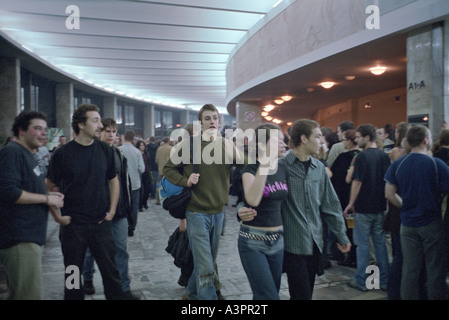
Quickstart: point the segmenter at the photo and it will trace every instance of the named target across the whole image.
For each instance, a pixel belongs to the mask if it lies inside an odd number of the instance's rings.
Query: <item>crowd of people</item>
[[[191,189],[191,198],[186,209],[185,219],[180,219],[179,232],[186,232],[193,259],[193,268],[186,284],[185,300],[213,300],[222,298],[216,260],[224,224],[224,209],[231,189],[239,200],[237,218],[241,222],[238,234],[238,252],[255,300],[278,300],[282,274],[286,272],[290,299],[312,300],[316,276],[322,275],[330,260],[355,269],[348,286],[365,292],[373,288],[387,291],[389,299],[447,299],[446,277],[448,270],[449,234],[446,211],[449,188],[449,130],[444,128],[434,144],[429,128],[403,122],[378,128],[370,124],[355,125],[352,121],[342,121],[335,131],[308,119],[297,120],[284,134],[278,125],[263,124],[256,128],[253,139],[247,140],[243,151],[219,133],[220,117],[217,108],[211,104],[204,105],[197,117],[202,130],[195,136],[199,152],[180,162],[169,156],[189,149],[189,139],[181,139],[175,143],[165,136],[159,143],[153,136],[146,141],[137,138],[132,129],[119,136],[117,123],[111,118],[101,118],[98,106],[83,103],[72,115],[74,139],[68,142],[64,138],[55,150],[44,150],[46,144],[47,116],[40,112],[24,111],[16,117],[13,127],[14,138],[0,151],[0,260],[8,274],[9,299],[42,299],[42,249],[44,245],[48,214],[60,225],[60,241],[65,266],[75,266],[82,270],[79,280],[81,287],[65,287],[64,298],[70,300],[84,299],[84,294],[94,294],[93,277],[95,260],[101,273],[106,299],[139,300],[131,291],[128,267],[127,238],[133,236],[138,220],[138,212],[148,208],[149,198],[160,204],[158,185],[163,177],[178,186]],[[368,269],[371,264],[379,269],[377,283],[370,283]],[[255,149],[255,162],[248,157],[248,143]],[[213,162],[196,156],[212,152]],[[392,258],[388,256],[387,246],[392,247]]]

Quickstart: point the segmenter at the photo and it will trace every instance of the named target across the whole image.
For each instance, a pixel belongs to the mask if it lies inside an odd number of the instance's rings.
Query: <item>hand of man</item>
[[[200,174],[198,173],[192,173],[189,177],[187,184],[188,187],[192,187],[190,186],[195,185],[198,183]]]
[[[351,247],[351,243],[347,243],[343,245],[340,245],[338,242],[337,244],[337,248],[343,253],[348,253],[350,251]]]
[[[49,192],[48,195],[48,205],[55,208],[55,209],[59,209],[63,207],[64,203],[63,198],[64,200],[64,196],[62,193],[58,192]]]

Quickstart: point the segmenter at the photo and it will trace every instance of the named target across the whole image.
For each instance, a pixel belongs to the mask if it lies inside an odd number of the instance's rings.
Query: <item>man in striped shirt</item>
[[[280,160],[288,169],[287,179],[289,194],[288,198],[283,205],[282,210],[285,239],[284,269],[287,275],[290,296],[291,300],[308,300],[312,299],[315,277],[324,273],[324,260],[322,255],[323,245],[323,232],[322,217],[338,240],[337,246],[343,254],[350,251],[351,244],[346,235],[346,228],[340,203],[322,163],[311,155],[318,154],[320,146],[324,141],[320,128],[317,122],[305,119],[296,121],[292,128],[291,138],[294,149],[288,152],[286,156]]]

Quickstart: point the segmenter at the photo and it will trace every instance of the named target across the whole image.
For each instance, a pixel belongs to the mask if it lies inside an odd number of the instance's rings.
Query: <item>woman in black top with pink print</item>
[[[281,129],[277,126],[272,124],[265,124],[256,128],[257,158],[257,163],[248,165],[243,169],[242,178],[244,193],[244,208],[239,209],[239,216],[242,220],[238,242],[238,248],[242,264],[251,286],[254,300],[279,300],[279,292],[282,274],[282,267],[284,250],[283,231],[281,213],[281,206],[288,193],[285,167],[278,165],[277,159],[285,154],[286,147]],[[265,152],[270,145],[276,145],[277,149],[268,158]]]

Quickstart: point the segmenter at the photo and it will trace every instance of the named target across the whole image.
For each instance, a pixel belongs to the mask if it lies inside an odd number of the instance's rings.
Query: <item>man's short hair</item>
[[[202,124],[202,115],[204,111],[212,111],[217,112],[218,117],[219,116],[219,112],[217,108],[212,104],[205,104],[200,110],[198,114],[198,119]]]
[[[72,128],[77,135],[79,134],[80,130],[78,126],[79,122],[85,124],[88,118],[87,116],[87,112],[92,111],[100,112],[99,111],[99,107],[93,104],[81,104],[74,113],[72,117]]]
[[[310,137],[312,133],[315,128],[319,127],[319,125],[316,121],[308,119],[300,119],[302,120],[298,120],[293,124],[291,132],[291,140],[292,142],[294,147],[301,145],[301,136],[304,135],[308,138]]]
[[[131,130],[127,130],[129,131],[126,131],[124,137],[125,141],[132,142],[135,137],[135,131]]]
[[[425,138],[430,136],[430,132],[428,128],[426,126],[420,125],[414,125],[408,130],[407,135],[407,144],[408,142],[410,148],[419,147]]]
[[[116,131],[118,128],[117,122],[112,118],[103,118],[101,121],[103,126],[102,131],[106,130],[109,127],[113,127]]]
[[[349,130],[355,129],[355,124],[351,121],[344,121],[340,123],[339,124],[338,126],[342,132]]]
[[[370,124],[366,124],[362,125],[357,128],[357,132],[359,132],[362,137],[364,137],[369,136],[371,142],[375,142],[377,137],[376,127],[374,125]]]
[[[12,127],[12,131],[15,137],[19,137],[19,129],[22,129],[23,131],[27,131],[32,120],[35,119],[40,119],[45,121],[48,122],[48,119],[46,114],[41,112],[33,111],[23,111],[18,115],[16,116]]]

